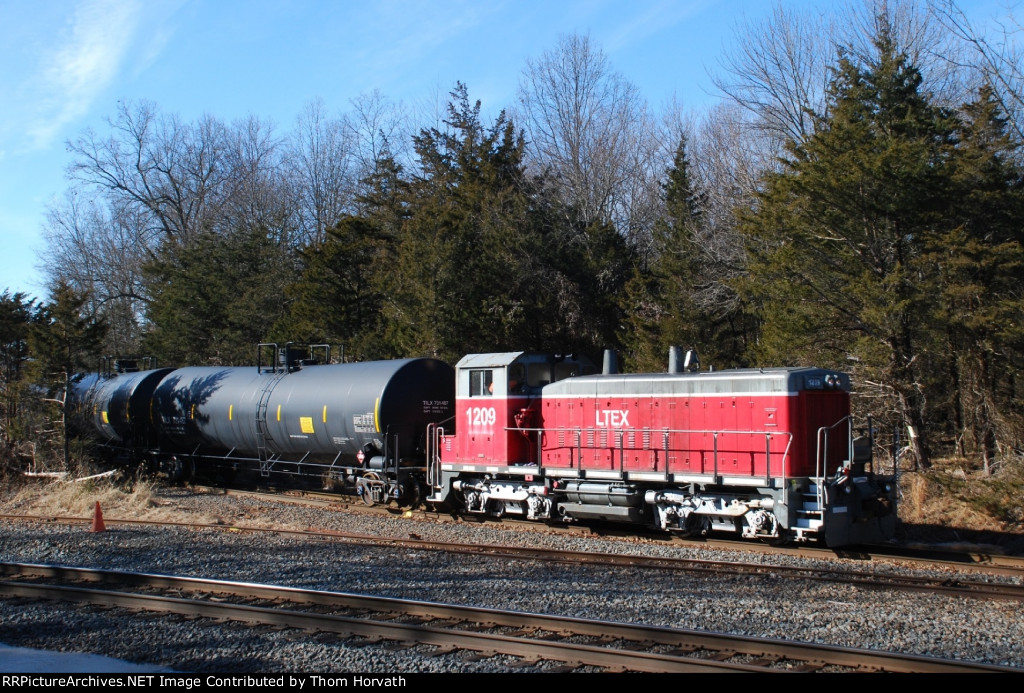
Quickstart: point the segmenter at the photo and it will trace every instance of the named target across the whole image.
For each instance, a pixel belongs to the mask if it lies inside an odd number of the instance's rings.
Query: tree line
[[[539,349],[591,354],[615,347],[629,370],[664,370],[669,346],[695,347],[714,368],[813,364],[852,372],[860,411],[875,413],[882,433],[899,429],[923,465],[937,455],[961,455],[990,465],[1020,457],[1024,427],[1019,403],[1024,303],[1019,276],[1024,253],[1020,58],[1012,52],[1012,35],[985,37],[951,1],[871,2],[825,19],[778,11],[762,24],[740,27],[737,53],[723,57],[715,82],[725,98],[711,112],[697,115],[671,104],[656,114],[588,36],[567,36],[524,68],[517,103],[489,118],[461,82],[425,127],[411,127],[409,109],[374,93],[356,99],[349,113],[328,117],[321,102],[310,103],[285,136],[255,117],[228,125],[209,115],[188,124],[148,103],[120,104],[104,133],[88,131],[69,143],[71,189],[49,212],[46,264],[53,300],[44,307],[20,294],[2,296],[6,435],[14,433],[15,394],[32,347],[23,332],[59,308],[97,326],[75,363],[45,366],[64,377],[100,354],[154,355],[164,364],[247,364],[261,340],[341,344],[347,360],[433,355],[453,361],[465,353]]]

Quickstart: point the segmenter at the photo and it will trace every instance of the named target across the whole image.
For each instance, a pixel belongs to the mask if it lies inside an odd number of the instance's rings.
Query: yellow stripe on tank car
[[[282,405],[279,404],[277,407],[276,418],[279,423],[281,420],[281,409]]]
[[[233,421],[233,404],[232,404],[230,405],[229,406],[229,410],[228,415],[229,421]]]
[[[375,399],[374,417],[374,421],[375,431],[380,434],[379,419],[379,405],[380,399],[379,397]]]
[[[327,405],[324,405],[323,410],[322,417],[322,421],[323,423],[327,423]]]
[[[102,420],[104,424],[109,424],[108,413],[105,409],[103,412],[102,410]]]

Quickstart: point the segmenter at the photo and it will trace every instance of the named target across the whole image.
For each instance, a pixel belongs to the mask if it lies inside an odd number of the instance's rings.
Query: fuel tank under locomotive
[[[454,372],[450,365],[435,359],[415,359],[309,366],[295,371],[246,368],[190,367],[172,371],[157,387],[153,396],[153,418],[159,429],[161,447],[190,452],[195,450],[264,458],[274,456],[321,460],[344,466],[362,466],[362,460],[384,455],[390,464],[421,456],[426,425],[451,418],[454,411]]]

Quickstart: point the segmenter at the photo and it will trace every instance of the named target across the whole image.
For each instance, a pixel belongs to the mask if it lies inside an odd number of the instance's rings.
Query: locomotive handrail
[[[828,501],[827,490],[824,483],[824,479],[828,472],[828,438],[831,431],[845,422],[847,426],[847,460],[853,460],[852,415],[846,415],[830,426],[824,426],[819,428],[816,436],[815,477],[819,482],[817,486],[817,499],[820,507],[824,509]]]
[[[793,433],[789,431],[772,431],[768,430],[754,431],[747,430],[681,429],[662,428],[658,429],[615,429],[592,427],[533,427],[529,428],[513,427],[504,427],[505,432],[515,431],[526,433],[537,433],[538,445],[538,464],[540,464],[541,436],[547,433],[565,433],[574,434],[576,453],[571,461],[570,468],[576,465],[584,447],[582,443],[584,432],[610,431],[614,436],[620,451],[619,467],[621,472],[625,472],[622,452],[623,447],[622,440],[625,434],[647,431],[663,434],[664,449],[666,453],[665,466],[665,474],[669,473],[667,456],[668,450],[668,435],[673,434],[688,434],[711,435],[713,439],[713,477],[719,482],[718,463],[718,435],[764,435],[766,442],[766,481],[772,478],[770,464],[771,445],[770,441],[773,436],[785,436],[787,442],[782,454],[781,477],[784,485],[788,477],[788,463],[793,441]],[[591,447],[615,447],[615,445],[595,445]]]

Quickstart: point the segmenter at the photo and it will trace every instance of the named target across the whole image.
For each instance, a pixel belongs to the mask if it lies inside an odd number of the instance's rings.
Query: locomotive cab
[[[537,463],[536,436],[537,400],[545,386],[553,382],[594,372],[594,366],[589,360],[573,355],[560,356],[529,352],[466,355],[456,366],[456,427],[458,435],[448,437],[453,461],[477,464],[484,463],[499,465],[528,465]]]
[[[436,451],[429,464],[428,483],[432,488],[431,502],[452,503],[469,511],[494,515],[524,515],[531,519],[548,518],[552,510],[544,480],[537,475],[542,432],[540,425],[540,403],[544,388],[552,383],[595,372],[592,361],[573,355],[554,355],[531,351],[467,355],[456,366],[455,432],[438,431]]]

